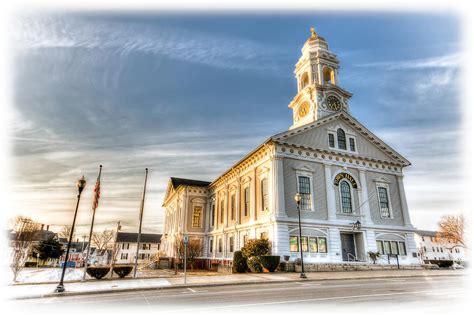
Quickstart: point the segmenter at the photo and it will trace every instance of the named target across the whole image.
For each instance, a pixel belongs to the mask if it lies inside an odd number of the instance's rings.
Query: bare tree
[[[13,274],[13,281],[16,281],[17,277],[19,273],[23,268],[27,260],[32,249],[33,243],[36,238],[37,234],[40,229],[40,224],[26,217],[19,216],[15,218],[14,225],[11,238],[12,250],[11,264],[10,264]]]
[[[108,230],[106,229],[101,232],[94,232],[92,235],[91,243],[95,246],[98,253],[103,253],[103,252],[111,247],[114,239],[115,233],[113,230]]]
[[[463,215],[451,215],[443,216],[441,220],[438,224],[439,226],[439,230],[436,237],[441,241],[451,245],[446,245],[447,249],[452,249],[458,247],[466,248],[467,246],[465,236],[465,219]]]
[[[63,238],[67,240],[69,240],[70,234],[72,229],[71,226],[65,225],[60,231],[58,234],[58,237]],[[73,237],[72,239],[74,239]]]
[[[203,241],[199,238],[190,238],[186,249],[186,254],[187,264],[190,264],[192,270],[194,269],[194,265],[196,258],[200,257],[202,255],[204,247],[203,245]],[[183,239],[179,238],[176,238],[175,245],[177,254],[180,259],[184,259],[184,243]]]

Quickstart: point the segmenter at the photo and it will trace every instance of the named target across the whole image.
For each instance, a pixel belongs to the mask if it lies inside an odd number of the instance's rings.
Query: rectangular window
[[[193,228],[197,228],[201,227],[202,215],[202,206],[195,206],[193,210],[193,217],[192,224]]]
[[[221,253],[222,253],[223,248],[222,247],[222,238],[219,238],[218,247],[218,252]]]
[[[125,243],[122,243],[122,249],[125,249]]]
[[[381,241],[376,241],[377,246],[377,250],[380,254],[384,254],[383,242]]]
[[[327,253],[327,239],[323,237],[318,237],[318,252],[321,253]]]
[[[209,252],[212,253],[213,251],[213,238],[210,238],[209,243]]]
[[[147,249],[147,244],[142,244],[142,249],[145,250]]]
[[[268,182],[267,178],[265,178],[261,180],[261,207],[262,205],[261,210],[264,211],[268,210]]]
[[[234,237],[229,237],[229,252],[234,252]]]
[[[304,252],[308,252],[309,248],[308,247],[308,237],[304,236],[302,236],[301,241],[302,251]]]
[[[224,199],[222,199],[220,205],[220,223],[223,224],[224,222],[224,213],[225,209],[224,208],[225,206]]]
[[[318,251],[317,240],[318,239],[314,237],[310,237],[309,240],[309,248],[311,253],[317,253]]]
[[[355,139],[353,138],[349,138],[350,151],[354,152],[356,151],[355,146]]]
[[[127,243],[127,249],[131,248],[130,247],[130,243]]]
[[[389,241],[384,241],[384,254],[391,254],[390,243]]]
[[[243,245],[245,245],[247,243],[248,239],[248,235],[244,235],[243,238]]]
[[[334,134],[330,133],[328,135],[329,143],[329,147],[334,148],[335,146]]]
[[[391,254],[398,255],[399,251],[398,253],[398,242],[394,241],[389,242],[391,243]]]
[[[244,216],[248,216],[248,215],[250,208],[250,188],[248,187],[247,186],[244,190]]]
[[[264,232],[260,233],[260,239],[268,239],[268,233],[267,232]]]
[[[301,197],[300,209],[303,210],[311,210],[311,195],[310,178],[306,176],[298,176],[298,192],[300,193]]]
[[[231,214],[231,220],[235,220],[235,214],[236,204],[235,200],[236,202],[235,194],[232,194],[231,197],[231,210],[230,208]]]
[[[299,250],[298,241],[298,237],[296,236],[290,236],[290,252],[298,252]]]
[[[214,226],[215,220],[215,204],[212,204],[211,209],[211,226]]]
[[[378,187],[379,200],[379,204],[381,213],[381,217],[386,218],[390,218],[390,214],[389,205],[388,195],[387,188],[383,187]]]
[[[403,256],[407,255],[405,242],[399,242],[399,254]]]

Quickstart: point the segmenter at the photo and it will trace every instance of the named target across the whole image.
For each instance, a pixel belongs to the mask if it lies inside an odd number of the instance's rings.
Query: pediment
[[[334,154],[341,153],[353,154],[362,158],[366,158],[384,161],[398,164],[403,166],[407,166],[411,164],[410,162],[384,142],[353,117],[345,111],[341,111],[332,115],[322,118],[316,121],[288,131],[273,136],[272,139],[275,143],[295,145],[317,150],[334,151]],[[336,130],[340,126],[356,138],[357,153],[342,151],[329,147],[327,133]]]

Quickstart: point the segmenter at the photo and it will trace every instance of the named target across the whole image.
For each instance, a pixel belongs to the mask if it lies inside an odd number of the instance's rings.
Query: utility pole
[[[144,204],[146,189],[148,170],[146,167],[146,171],[144,185],[143,193],[141,203],[139,219],[139,230],[137,240],[137,247],[135,259],[134,270],[134,276],[132,277],[137,278],[138,260],[140,246],[141,236],[142,224],[144,208]]]

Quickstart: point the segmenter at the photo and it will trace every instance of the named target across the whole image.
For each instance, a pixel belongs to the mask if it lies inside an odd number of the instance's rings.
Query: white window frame
[[[349,129],[347,129],[341,125],[335,125],[337,126],[332,126],[328,128],[327,129],[327,134],[333,134],[335,147],[331,147],[329,144],[329,136],[327,137],[327,141],[329,149],[332,149],[337,151],[350,153],[354,154],[358,154],[358,150],[357,137],[356,133]],[[337,132],[338,128],[343,130],[345,134],[346,144],[346,149],[339,148],[339,145],[337,137]],[[355,151],[351,151],[350,148],[350,138],[354,139],[355,149]]]
[[[378,204],[380,218],[383,219],[394,219],[393,212],[390,195],[390,187],[389,183],[384,180],[382,181],[383,180],[379,181],[376,181],[376,192]],[[384,188],[387,190],[387,194],[389,209],[389,217],[386,217],[382,216],[382,209],[380,205],[380,198],[378,188],[380,187]]]
[[[270,186],[269,179],[266,173],[260,175],[259,182],[259,193],[260,207],[260,211],[264,212],[268,212],[270,207]],[[265,209],[263,206],[263,198],[262,181],[265,180],[267,181],[267,206]]]
[[[352,185],[348,180],[344,179],[342,179],[341,181],[340,179],[338,186],[336,186],[338,190],[339,198],[339,206],[340,204],[339,210],[339,214],[344,215],[354,215],[355,213],[355,209],[354,190],[355,190],[352,186]],[[347,213],[343,212],[342,204],[342,200],[341,185],[342,182],[346,182],[349,186],[351,197],[351,205],[352,211],[349,213]]]
[[[309,178],[310,188],[310,193],[311,209],[309,210],[302,210],[305,211],[315,211],[314,206],[314,193],[313,176],[313,172],[302,170],[296,170],[296,184],[297,192],[301,191],[300,190],[299,184],[299,178],[300,176],[307,177]]]

